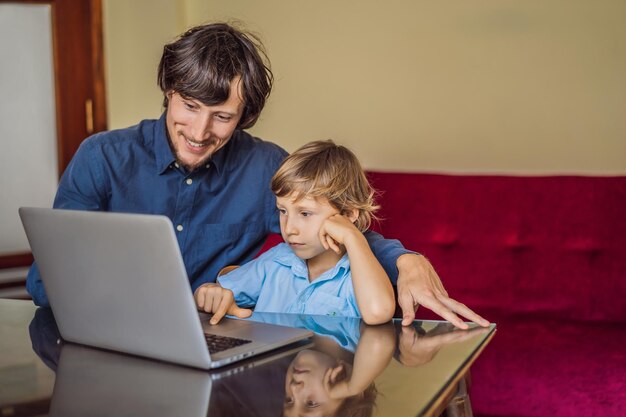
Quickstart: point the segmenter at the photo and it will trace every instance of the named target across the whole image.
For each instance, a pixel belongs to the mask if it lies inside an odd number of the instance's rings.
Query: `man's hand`
[[[208,283],[197,288],[194,294],[194,298],[198,309],[208,313],[214,313],[210,321],[211,326],[217,324],[226,314],[235,316],[241,318],[246,318],[251,316],[253,310],[247,309],[239,308],[234,301],[234,296],[231,290],[223,288],[218,284],[214,283]]]
[[[414,320],[417,308],[421,305],[431,310],[461,329],[467,329],[468,325],[459,318],[457,314],[483,327],[489,326],[489,322],[461,303],[449,297],[438,275],[428,260],[423,255],[406,254],[399,257],[397,263],[399,273],[397,282],[398,296],[398,302],[402,310],[403,317],[402,325],[407,326]]]

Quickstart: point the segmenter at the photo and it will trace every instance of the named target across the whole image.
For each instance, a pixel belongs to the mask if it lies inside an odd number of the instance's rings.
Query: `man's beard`
[[[192,172],[201,167],[206,165],[210,160],[215,152],[220,149],[217,149],[213,152],[209,154],[198,162],[191,164],[185,163],[180,156],[178,151],[175,147],[168,133],[167,137],[168,139],[168,143],[178,165],[183,166],[188,172]],[[210,146],[219,145],[220,141],[216,139],[210,139],[206,146]],[[187,137],[183,135],[184,138],[187,139]]]
[[[176,161],[179,165],[184,167],[188,172],[193,172],[202,166],[205,166],[211,158],[212,154],[210,155],[209,155],[205,158],[201,160],[201,161],[194,164],[190,164],[184,163],[176,154]]]

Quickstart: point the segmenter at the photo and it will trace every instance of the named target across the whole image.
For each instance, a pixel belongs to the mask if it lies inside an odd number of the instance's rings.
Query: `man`
[[[164,94],[165,111],[159,120],[145,120],[130,128],[96,134],[83,142],[62,176],[54,203],[54,208],[162,214],[172,219],[193,292],[202,284],[214,281],[220,268],[226,265],[245,263],[257,253],[269,233],[279,233],[275,199],[269,188],[270,179],[287,153],[276,145],[253,137],[244,131],[255,124],[271,91],[273,78],[263,47],[257,38],[225,24],[210,24],[192,28],[171,44],[165,45],[158,72],[158,83]],[[431,265],[424,257],[407,251],[396,241],[383,239],[379,234],[367,233],[368,243],[397,287],[405,325],[413,320],[415,310],[420,303],[461,328],[467,327],[455,313],[483,325],[489,324],[465,306],[449,298]],[[27,278],[27,288],[37,305],[49,305],[36,265],[32,266]]]

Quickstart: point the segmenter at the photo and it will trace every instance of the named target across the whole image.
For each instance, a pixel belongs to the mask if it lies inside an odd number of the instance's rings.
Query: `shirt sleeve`
[[[98,152],[93,145],[93,141],[89,139],[82,143],[66,169],[59,183],[53,206],[53,208],[83,210],[103,210],[107,207],[106,198],[108,194],[106,190],[108,182],[103,174],[101,161],[97,159]],[[26,286],[27,291],[31,296],[35,304],[39,306],[50,306],[37,265],[33,263],[27,275]]]
[[[96,146],[96,138],[92,137],[82,143],[61,178],[54,202],[54,208],[82,210],[107,210],[108,206],[110,183],[104,171],[104,163],[101,149]]]
[[[50,306],[48,298],[44,288],[38,268],[36,264],[37,263],[33,263],[27,275],[26,283],[26,287],[27,291],[30,295],[35,305],[44,307],[48,307]]]
[[[240,307],[251,307],[255,306],[259,297],[265,281],[268,263],[272,263],[278,248],[274,247],[257,258],[218,278],[217,282],[224,288],[230,289],[234,295],[236,304]]]
[[[382,266],[389,277],[393,285],[397,284],[398,273],[397,264],[396,266],[397,260],[401,255],[408,254],[418,254],[415,252],[405,249],[399,240],[393,239],[386,239],[380,234],[370,230],[364,233],[372,251]]]

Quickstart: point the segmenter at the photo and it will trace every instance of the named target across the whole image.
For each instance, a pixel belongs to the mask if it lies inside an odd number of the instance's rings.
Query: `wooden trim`
[[[91,19],[92,69],[93,79],[92,81],[94,109],[94,132],[107,130],[106,90],[105,85],[105,62],[103,32],[102,0],[90,0],[91,14]]]
[[[59,85],[59,73],[61,70],[61,66],[58,57],[58,52],[60,48],[58,44],[57,33],[55,24],[57,11],[55,2],[51,2],[51,25],[51,31],[53,55],[53,63],[55,95],[56,123],[57,147],[57,162],[58,174],[59,178],[62,172],[61,167],[61,150],[63,147],[62,135],[64,126],[61,108],[63,108],[61,98],[61,93]]]
[[[55,0],[0,0],[0,3],[17,3],[36,4],[49,4]]]
[[[5,269],[29,266],[33,263],[33,255],[29,252],[25,252],[21,253],[16,253],[5,255],[0,256],[0,269]]]
[[[28,293],[25,287],[25,278],[18,278],[10,280],[3,280],[0,284],[0,298],[15,298],[16,296],[20,298],[28,297]]]
[[[102,7],[101,0],[76,1],[72,0],[54,0],[53,4],[53,32],[54,46],[58,125],[57,129],[58,141],[59,175],[63,172],[83,140],[92,134],[107,128],[106,113],[102,24]],[[86,120],[86,101],[91,99],[93,111],[93,132],[88,132]]]
[[[0,415],[5,416],[35,416],[39,415],[43,416],[48,414],[50,410],[51,398],[29,401],[12,405],[8,405],[0,407]]]

